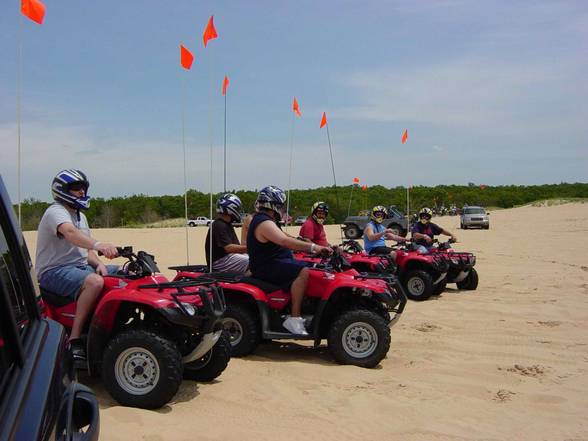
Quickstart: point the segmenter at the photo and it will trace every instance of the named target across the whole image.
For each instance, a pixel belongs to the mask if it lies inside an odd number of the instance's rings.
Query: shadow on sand
[[[85,373],[78,373],[78,381],[93,389],[99,402],[100,410],[105,410],[114,407],[123,407],[115,400],[114,400],[106,390],[100,378],[92,377],[87,376]],[[170,402],[170,403],[158,409],[149,410],[145,409],[148,411],[164,414],[170,413],[172,410],[172,405],[176,403],[187,402],[199,396],[198,385],[196,381],[184,380],[181,384],[177,392]],[[210,383],[213,384],[220,382],[215,380]]]
[[[290,341],[265,341],[260,344],[253,354],[246,356],[246,360],[262,362],[296,362],[327,366],[331,367],[340,366],[331,356],[326,345],[322,345],[316,348],[314,346],[301,344]],[[381,369],[381,365],[379,365],[374,369]]]

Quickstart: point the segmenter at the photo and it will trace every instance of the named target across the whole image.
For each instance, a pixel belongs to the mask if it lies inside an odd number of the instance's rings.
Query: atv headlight
[[[195,307],[191,304],[182,302],[183,303],[181,303],[188,315],[193,316],[195,315],[196,311]]]

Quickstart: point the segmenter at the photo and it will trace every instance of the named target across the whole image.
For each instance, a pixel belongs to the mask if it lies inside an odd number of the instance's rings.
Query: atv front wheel
[[[433,293],[433,283],[432,276],[427,272],[423,270],[416,270],[409,272],[403,281],[407,297],[413,300],[420,301],[428,299]]]
[[[477,271],[473,268],[472,268],[465,279],[461,281],[456,283],[458,289],[467,290],[476,290],[478,285],[479,279]]]
[[[229,336],[223,331],[217,342],[210,351],[209,351],[201,358],[185,365],[184,368],[184,379],[206,382],[210,382],[219,376],[226,368],[230,360],[231,354],[231,345]]]
[[[260,328],[257,316],[247,306],[235,303],[228,303],[222,320],[223,324],[223,328],[230,338],[231,350],[231,355],[237,357],[248,355],[256,349],[261,337],[260,332]]]
[[[441,280],[443,281],[438,282],[438,284],[434,286],[432,295],[438,295],[442,294],[445,289],[446,289],[447,281],[446,279]]]
[[[328,336],[328,348],[335,360],[341,364],[349,364],[369,368],[375,367],[386,355],[390,347],[390,329],[384,319],[374,311],[363,309],[355,309],[342,313],[332,324]]]
[[[152,409],[157,409],[168,403],[176,393],[182,381],[183,365],[180,352],[174,343],[153,332],[137,329],[122,332],[110,341],[104,351],[102,366],[102,377],[106,388],[113,398],[124,406]]]

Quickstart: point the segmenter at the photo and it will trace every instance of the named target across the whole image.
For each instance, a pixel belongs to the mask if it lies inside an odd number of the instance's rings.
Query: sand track
[[[315,349],[305,344],[277,342],[263,344],[253,356],[232,360],[224,374],[212,384],[185,381],[173,402],[156,412],[119,407],[104,391],[98,380],[82,379],[95,389],[101,402],[101,440],[277,440],[352,439],[383,440],[588,440],[588,263],[588,204],[568,204],[550,207],[527,207],[492,212],[490,230],[459,231],[457,217],[436,218],[437,223],[455,231],[460,241],[456,248],[477,253],[480,285],[476,292],[460,292],[452,284],[442,296],[420,303],[410,302],[399,324],[393,328],[390,353],[378,368],[369,370],[334,364],[324,346]],[[180,228],[128,230],[94,230],[94,237],[154,253],[161,268],[185,262],[184,230]],[[205,228],[191,228],[190,233],[191,264],[202,262]],[[35,232],[24,234],[34,255]],[[331,225],[328,230],[330,240],[337,243],[338,229]]]

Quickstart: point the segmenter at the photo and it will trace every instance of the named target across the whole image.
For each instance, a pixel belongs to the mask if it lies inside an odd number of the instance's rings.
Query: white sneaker
[[[307,336],[308,334],[304,326],[305,320],[301,317],[288,317],[283,323],[284,327],[293,334]]]

